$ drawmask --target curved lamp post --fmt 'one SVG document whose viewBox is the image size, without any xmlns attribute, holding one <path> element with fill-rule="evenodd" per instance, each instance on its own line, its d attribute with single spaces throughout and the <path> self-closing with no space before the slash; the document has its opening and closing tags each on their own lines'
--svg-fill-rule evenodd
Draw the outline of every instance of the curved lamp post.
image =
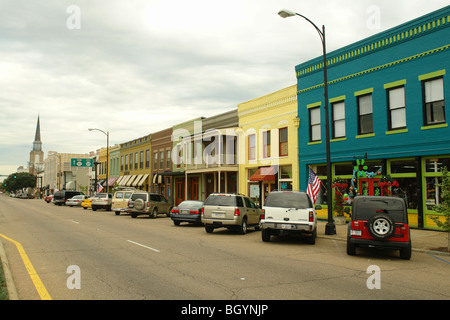
<svg viewBox="0 0 450 320">
<path fill-rule="evenodd" d="M 92 131 L 99 131 L 106 135 L 107 139 L 107 152 L 106 171 L 106 193 L 108 193 L 109 189 L 109 184 L 108 186 L 109 180 L 108 182 L 109 178 L 109 132 L 106 132 L 100 129 L 94 128 L 90 128 L 87 130 Z M 95 186 L 95 188 L 94 192 L 96 192 L 97 188 L 97 186 Z"/>
<path fill-rule="evenodd" d="M 321 39 L 323 51 L 323 59 L 324 81 L 324 92 L 325 104 L 324 104 L 326 124 L 326 155 L 327 177 L 327 194 L 328 216 L 328 222 L 325 229 L 325 235 L 331 235 L 336 234 L 336 229 L 333 218 L 332 201 L 332 176 L 331 172 L 330 137 L 330 132 L 328 100 L 328 91 L 327 70 L 326 47 L 325 26 L 323 25 L 321 30 L 310 20 L 306 17 L 300 14 L 287 9 L 283 9 L 277 13 L 281 16 L 279 17 L 285 18 L 295 16 L 300 16 L 314 26 L 319 35 Z"/>
</svg>

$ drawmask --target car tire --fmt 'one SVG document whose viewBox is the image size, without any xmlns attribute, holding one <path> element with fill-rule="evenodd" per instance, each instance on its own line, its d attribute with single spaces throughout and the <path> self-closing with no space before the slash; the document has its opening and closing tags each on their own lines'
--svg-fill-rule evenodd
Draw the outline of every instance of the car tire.
<svg viewBox="0 0 450 320">
<path fill-rule="evenodd" d="M 92 211 L 96 211 L 98 209 L 96 207 L 92 206 Z"/>
<path fill-rule="evenodd" d="M 137 216 L 135 213 L 131 213 L 131 218 L 136 218 Z"/>
<path fill-rule="evenodd" d="M 212 226 L 205 225 L 205 231 L 208 233 L 213 233 L 214 229 L 214 227 Z"/>
<path fill-rule="evenodd" d="M 347 254 L 352 256 L 356 255 L 356 245 L 351 243 L 350 240 L 350 238 L 347 238 Z"/>
<path fill-rule="evenodd" d="M 180 221 L 173 221 L 173 222 L 175 226 L 179 226 L 180 225 Z"/>
<path fill-rule="evenodd" d="M 317 231 L 318 230 L 314 230 L 312 234 L 306 238 L 308 244 L 314 245 L 316 241 Z"/>
<path fill-rule="evenodd" d="M 264 242 L 270 242 L 270 239 L 271 235 L 269 229 L 263 229 L 261 233 L 263 243 Z"/>
<path fill-rule="evenodd" d="M 139 210 L 143 210 L 144 208 L 145 203 L 144 202 L 142 199 L 136 199 L 134 203 L 134 205 L 135 209 Z"/>
<path fill-rule="evenodd" d="M 152 210 L 151 217 L 152 218 L 156 218 L 158 214 L 158 210 L 156 207 Z"/>
<path fill-rule="evenodd" d="M 115 211 L 115 215 L 118 215 L 116 216 L 120 215 L 120 211 Z"/>
<path fill-rule="evenodd" d="M 238 231 L 241 235 L 245 235 L 247 232 L 247 219 L 244 217 L 242 220 L 241 225 L 239 227 Z"/>
<path fill-rule="evenodd" d="M 385 240 L 391 238 L 395 231 L 395 224 L 393 220 L 389 215 L 385 214 L 377 214 L 370 218 L 368 222 L 368 230 L 371 235 L 376 239 L 381 240 Z"/>
</svg>

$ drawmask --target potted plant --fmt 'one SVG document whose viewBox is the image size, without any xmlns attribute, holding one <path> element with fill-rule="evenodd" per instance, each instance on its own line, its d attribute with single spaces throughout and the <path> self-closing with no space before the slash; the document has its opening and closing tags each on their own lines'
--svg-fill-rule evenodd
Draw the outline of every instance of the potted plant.
<svg viewBox="0 0 450 320">
<path fill-rule="evenodd" d="M 335 191 L 335 198 L 333 204 L 333 209 L 336 213 L 334 220 L 336 224 L 345 224 L 346 222 L 346 218 L 344 214 L 345 210 L 344 209 L 344 202 L 345 204 L 344 196 L 345 190 L 348 186 L 348 184 L 339 177 L 338 177 L 334 179 L 332 187 Z"/>
</svg>

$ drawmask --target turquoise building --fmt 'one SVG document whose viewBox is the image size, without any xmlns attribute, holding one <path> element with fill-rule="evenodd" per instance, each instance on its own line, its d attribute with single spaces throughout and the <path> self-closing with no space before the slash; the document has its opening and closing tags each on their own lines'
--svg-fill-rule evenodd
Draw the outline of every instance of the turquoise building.
<svg viewBox="0 0 450 320">
<path fill-rule="evenodd" d="M 346 203 L 350 204 L 354 197 L 361 194 L 378 195 L 392 195 L 403 197 L 407 203 L 411 226 L 421 228 L 437 228 L 431 217 L 437 214 L 432 208 L 441 201 L 441 191 L 438 185 L 442 178 L 442 167 L 450 168 L 450 109 L 446 98 L 450 97 L 450 5 L 441 9 L 327 54 L 331 151 L 333 186 L 337 183 Z M 295 66 L 298 90 L 299 138 L 299 169 L 300 189 L 306 190 L 309 168 L 313 169 L 324 182 L 317 202 L 326 205 L 326 158 L 323 65 L 323 56 Z"/>
</svg>

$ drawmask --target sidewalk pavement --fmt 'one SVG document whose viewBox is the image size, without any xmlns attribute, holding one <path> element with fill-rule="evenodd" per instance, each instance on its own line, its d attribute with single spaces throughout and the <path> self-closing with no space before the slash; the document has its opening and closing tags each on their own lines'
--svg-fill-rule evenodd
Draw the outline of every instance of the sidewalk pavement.
<svg viewBox="0 0 450 320">
<path fill-rule="evenodd" d="M 411 234 L 412 250 L 418 252 L 429 252 L 435 254 L 445 255 L 450 256 L 450 252 L 445 252 L 436 249 L 439 248 L 448 247 L 448 232 L 427 230 L 423 230 L 411 228 Z M 343 225 L 341 224 L 336 224 L 336 235 L 325 235 L 325 227 L 328 221 L 322 220 L 318 220 L 318 227 L 317 237 L 320 238 L 338 240 L 343 241 L 347 241 L 348 223 Z"/>
</svg>

